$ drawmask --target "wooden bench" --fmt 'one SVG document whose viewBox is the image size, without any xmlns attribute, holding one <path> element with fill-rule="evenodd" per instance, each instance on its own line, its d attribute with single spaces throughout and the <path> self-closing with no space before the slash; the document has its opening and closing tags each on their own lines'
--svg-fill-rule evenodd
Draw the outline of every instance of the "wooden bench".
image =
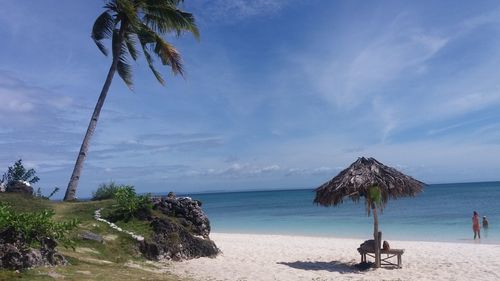
<svg viewBox="0 0 500 281">
<path fill-rule="evenodd" d="M 404 249 L 393 249 L 385 250 L 381 249 L 380 251 L 381 255 L 381 266 L 395 266 L 398 268 L 402 268 L 402 259 L 401 257 L 404 252 Z M 374 258 L 375 258 L 375 254 L 374 251 L 368 251 L 365 249 L 359 248 L 357 249 L 361 256 L 361 262 L 367 262 L 366 256 L 367 257 L 368 256 Z M 395 257 L 397 257 L 397 264 L 392 262 L 391 259 Z M 383 254 L 387 256 L 384 258 Z"/>
</svg>

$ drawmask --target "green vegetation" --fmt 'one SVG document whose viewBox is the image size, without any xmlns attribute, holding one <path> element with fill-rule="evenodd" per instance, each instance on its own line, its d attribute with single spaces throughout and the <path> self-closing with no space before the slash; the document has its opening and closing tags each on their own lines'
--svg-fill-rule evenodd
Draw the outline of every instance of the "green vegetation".
<svg viewBox="0 0 500 281">
<path fill-rule="evenodd" d="M 36 171 L 33 169 L 26 169 L 22 163 L 22 159 L 17 160 L 13 166 L 8 167 L 7 172 L 4 173 L 0 182 L 3 186 L 8 191 L 11 185 L 16 182 L 19 181 L 30 185 L 36 183 L 41 179 L 36 175 Z M 49 199 L 59 191 L 59 187 L 55 187 L 52 191 L 48 196 L 44 196 L 39 188 L 31 195 L 44 199 Z"/>
<path fill-rule="evenodd" d="M 54 212 L 53 221 L 59 222 L 74 218 L 79 221 L 78 227 L 69 233 L 68 237 L 74 241 L 74 249 L 57 248 L 68 260 L 71 265 L 52 267 L 41 267 L 19 272 L 0 270 L 0 280 L 129 280 L 153 280 L 180 281 L 180 279 L 168 273 L 159 265 L 145 260 L 138 251 L 137 242 L 128 235 L 114 230 L 104 223 L 98 222 L 93 218 L 95 210 L 101 208 L 108 210 L 117 203 L 113 200 L 92 201 L 84 202 L 57 202 L 11 193 L 0 193 L 0 200 L 4 205 L 8 204 L 13 212 L 41 212 L 48 210 Z M 147 222 L 133 218 L 127 222 L 121 221 L 116 223 L 121 227 L 147 237 L 150 230 Z M 104 243 L 88 240 L 84 240 L 78 235 L 84 231 L 89 231 L 101 235 L 104 239 Z"/>
<path fill-rule="evenodd" d="M 109 182 L 111 183 L 104 183 L 100 185 L 96 191 L 92 192 L 92 196 L 91 200 L 95 201 L 96 200 L 100 200 L 113 199 L 117 190 L 121 188 L 128 187 L 125 185 L 118 185 L 113 182 Z"/>
<path fill-rule="evenodd" d="M 19 160 L 15 162 L 13 166 L 8 167 L 8 168 L 7 172 L 3 175 L 2 179 L 0 182 L 5 184 L 8 185 L 16 181 L 20 181 L 27 182 L 31 184 L 35 183 L 39 181 L 39 179 L 36 175 L 36 171 L 33 169 L 28 169 L 28 170 L 24 167 L 22 163 L 22 159 L 19 159 Z"/>
<path fill-rule="evenodd" d="M 86 134 L 84 138 L 64 197 L 65 201 L 75 200 L 78 183 L 89 146 L 90 140 L 95 129 L 103 106 L 114 75 L 116 71 L 128 87 L 132 89 L 132 67 L 129 62 L 138 60 L 141 51 L 150 69 L 157 80 L 163 85 L 164 80 L 161 74 L 154 66 L 153 58 L 157 57 L 162 64 L 169 67 L 174 75 L 183 75 L 183 67 L 180 54 L 173 45 L 163 38 L 168 35 L 180 36 L 186 32 L 192 33 L 195 37 L 200 38 L 193 14 L 182 11 L 178 6 L 184 1 L 178 0 L 138 1 L 134 0 L 108 0 L 104 6 L 105 10 L 95 21 L 92 30 L 92 38 L 100 51 L 107 56 L 109 52 L 102 41 L 106 39 L 111 40 L 112 54 L 112 62 L 89 124 Z"/>
<path fill-rule="evenodd" d="M 138 195 L 135 191 L 134 186 L 128 185 L 118 185 L 113 182 L 106 184 L 101 184 L 93 194 L 92 200 L 114 199 L 115 204 L 106 210 L 104 217 L 114 222 L 124 221 L 127 222 L 134 218 L 145 218 L 152 214 L 152 205 L 149 198 L 149 194 L 143 195 Z"/>
<path fill-rule="evenodd" d="M 64 221 L 57 222 L 53 220 L 54 212 L 53 210 L 47 210 L 31 212 L 15 212 L 10 205 L 2 202 L 0 202 L 0 231 L 10 230 L 20 235 L 28 246 L 39 248 L 48 240 L 53 240 L 65 246 L 69 246 L 73 247 L 75 241 L 69 237 L 70 231 L 76 228 L 78 223 L 76 219 L 71 219 Z"/>
<path fill-rule="evenodd" d="M 113 221 L 117 221 L 122 220 L 126 222 L 133 218 L 144 218 L 151 214 L 152 209 L 152 205 L 149 198 L 149 195 L 137 195 L 133 186 L 126 186 L 117 190 L 115 194 L 115 199 L 116 203 L 113 207 L 111 212 L 109 216 Z"/>
</svg>

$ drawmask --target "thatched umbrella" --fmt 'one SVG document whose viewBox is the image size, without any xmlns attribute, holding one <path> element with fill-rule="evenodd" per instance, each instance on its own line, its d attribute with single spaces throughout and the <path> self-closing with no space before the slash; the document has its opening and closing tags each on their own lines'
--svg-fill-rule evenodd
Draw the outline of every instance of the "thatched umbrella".
<svg viewBox="0 0 500 281">
<path fill-rule="evenodd" d="M 389 199 L 396 199 L 402 197 L 414 196 L 422 190 L 424 183 L 417 180 L 379 162 L 373 158 L 368 158 L 361 157 L 346 169 L 342 171 L 336 176 L 316 189 L 316 195 L 314 203 L 324 206 L 335 206 L 343 202 L 346 197 L 358 203 L 361 197 L 365 197 L 365 203 L 367 214 L 373 213 L 374 221 L 375 259 L 375 267 L 380 267 L 380 243 L 379 238 L 377 208 L 382 210 Z"/>
</svg>

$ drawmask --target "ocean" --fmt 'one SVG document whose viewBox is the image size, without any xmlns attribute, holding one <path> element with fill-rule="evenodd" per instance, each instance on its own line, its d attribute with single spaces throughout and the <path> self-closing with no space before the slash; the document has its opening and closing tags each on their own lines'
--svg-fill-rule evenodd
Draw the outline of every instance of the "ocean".
<svg viewBox="0 0 500 281">
<path fill-rule="evenodd" d="M 274 234 L 341 237 L 367 239 L 372 238 L 373 228 L 373 217 L 366 215 L 363 199 L 358 203 L 347 200 L 337 207 L 323 207 L 313 204 L 314 191 L 310 189 L 282 190 L 189 194 L 192 198 L 202 201 L 204 210 L 210 219 L 213 232 Z M 425 187 L 424 191 L 415 197 L 390 200 L 379 217 L 379 228 L 383 233 L 383 240 L 406 240 L 429 241 L 488 243 L 500 244 L 500 182 L 484 182 L 478 183 L 436 184 Z M 487 215 L 490 225 L 488 229 L 481 229 L 481 242 L 473 240 L 471 217 L 475 209 L 481 217 Z"/>
</svg>

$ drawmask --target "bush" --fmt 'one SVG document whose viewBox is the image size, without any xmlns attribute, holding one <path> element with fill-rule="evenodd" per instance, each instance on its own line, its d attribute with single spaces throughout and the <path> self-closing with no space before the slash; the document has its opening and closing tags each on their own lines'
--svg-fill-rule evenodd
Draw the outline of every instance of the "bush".
<svg viewBox="0 0 500 281">
<path fill-rule="evenodd" d="M 116 203 L 112 208 L 111 212 L 109 216 L 113 221 L 122 220 L 127 221 L 134 217 L 139 218 L 143 218 L 151 214 L 152 206 L 149 196 L 149 194 L 145 195 L 137 195 L 133 186 L 125 186 L 118 188 L 114 195 Z"/>
<path fill-rule="evenodd" d="M 21 237 L 24 242 L 29 246 L 34 247 L 43 247 L 45 242 L 49 240 L 56 241 L 66 247 L 73 247 L 74 241 L 69 238 L 70 231 L 77 227 L 78 221 L 74 219 L 62 222 L 56 222 L 53 220 L 54 212 L 53 210 L 47 210 L 35 212 L 16 213 L 12 208 L 12 207 L 0 201 L 0 233 L 1 233 L 7 230 L 12 231 Z"/>
<path fill-rule="evenodd" d="M 36 171 L 34 169 L 30 169 L 28 170 L 24 167 L 22 163 L 22 159 L 19 159 L 19 160 L 15 162 L 13 166 L 8 167 L 8 171 L 3 175 L 1 182 L 6 185 L 9 185 L 14 182 L 17 181 L 27 182 L 27 183 L 31 184 L 35 183 L 39 181 L 39 179 L 36 175 Z"/>
<path fill-rule="evenodd" d="M 125 188 L 130 186 L 124 185 L 118 185 L 113 182 L 111 182 L 107 184 L 105 183 L 101 184 L 96 191 L 92 192 L 92 196 L 91 200 L 95 201 L 98 200 L 102 200 L 111 199 L 115 198 L 115 193 L 121 188 Z"/>
</svg>

